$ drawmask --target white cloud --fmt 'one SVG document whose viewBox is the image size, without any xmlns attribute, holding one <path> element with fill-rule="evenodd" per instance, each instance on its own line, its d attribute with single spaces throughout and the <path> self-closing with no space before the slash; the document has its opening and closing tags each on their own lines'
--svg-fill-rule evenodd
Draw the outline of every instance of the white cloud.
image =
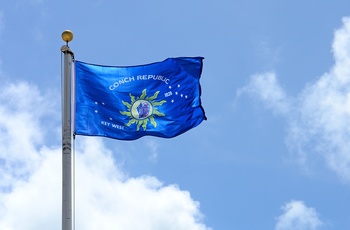
<svg viewBox="0 0 350 230">
<path fill-rule="evenodd" d="M 321 220 L 320 220 L 316 211 L 314 208 L 308 207 L 301 201 L 293 200 L 283 206 L 282 209 L 284 213 L 278 217 L 276 225 L 275 230 L 315 230 L 320 228 L 323 224 Z"/>
<path fill-rule="evenodd" d="M 252 95 L 260 98 L 265 104 L 267 108 L 272 109 L 275 113 L 284 114 L 288 114 L 290 107 L 290 101 L 287 97 L 282 87 L 278 83 L 274 72 L 269 72 L 268 73 L 253 75 L 248 86 L 242 88 L 237 91 L 238 97 L 244 93 L 248 93 Z"/>
<path fill-rule="evenodd" d="M 207 229 L 204 225 L 199 223 L 201 216 L 198 209 L 198 203 L 192 200 L 188 191 L 181 191 L 176 185 L 163 186 L 161 182 L 154 177 L 148 176 L 144 176 L 136 178 L 124 178 L 123 174 L 115 168 L 111 154 L 108 150 L 104 150 L 103 146 L 99 140 L 95 140 L 84 141 L 83 148 L 85 149 L 83 154 L 79 154 L 77 160 L 77 195 L 77 228 L 82 229 L 110 229 L 112 226 L 116 229 L 175 229 Z M 99 219 L 102 221 L 94 222 L 87 222 L 86 219 L 96 220 Z M 101 151 L 104 152 L 104 157 L 99 156 Z"/>
<path fill-rule="evenodd" d="M 52 229 L 60 229 L 61 203 L 61 166 L 60 162 L 61 155 L 58 149 L 55 150 L 44 148 L 42 150 L 36 153 L 42 155 L 38 161 L 38 166 L 28 175 L 28 179 L 13 177 L 11 181 L 11 189 L 8 191 L 1 191 L 0 196 L 0 229 L 9 230 L 16 230 L 25 229 L 23 230 L 46 229 L 48 225 Z"/>
<path fill-rule="evenodd" d="M 276 113 L 285 117 L 288 123 L 288 132 L 287 143 L 291 150 L 297 153 L 299 161 L 306 167 L 314 160 L 316 154 L 323 158 L 327 166 L 337 174 L 344 181 L 350 182 L 350 142 L 348 141 L 350 137 L 350 32 L 350 18 L 344 18 L 342 27 L 336 31 L 333 44 L 333 51 L 335 62 L 334 66 L 314 83 L 307 85 L 301 93 L 296 98 L 287 97 L 285 92 L 276 80 L 275 74 L 271 73 L 266 73 L 252 76 L 249 84 L 238 92 L 240 95 L 243 91 L 259 98 L 271 109 Z"/>
<path fill-rule="evenodd" d="M 60 117 L 59 104 L 48 94 L 44 95 L 32 85 L 25 82 L 8 83 L 1 86 L 0 91 L 0 218 L 0 229 L 7 230 L 27 230 L 48 229 L 61 229 L 61 186 L 62 164 L 61 153 L 57 124 Z M 112 151 L 106 148 L 100 138 L 78 137 L 76 151 L 76 228 L 81 229 L 92 230 L 97 229 L 148 229 L 157 230 L 170 229 L 203 230 L 210 229 L 202 223 L 203 217 L 199 209 L 199 203 L 192 199 L 189 192 L 181 190 L 175 185 L 164 185 L 156 178 L 152 176 L 144 176 L 133 178 L 127 177 L 116 165 Z M 48 142 L 54 142 L 52 146 L 48 146 Z M 50 121 L 53 117 L 57 120 Z"/>
<path fill-rule="evenodd" d="M 55 101 L 50 98 L 44 100 L 35 87 L 23 82 L 11 83 L 7 83 L 2 79 L 3 85 L 0 91 L 0 99 L 1 103 L 0 110 L 0 157 L 2 164 L 0 176 L 1 180 L 0 186 L 5 188 L 9 186 L 14 177 L 25 177 L 36 168 L 40 160 L 40 152 L 38 144 L 41 143 L 46 132 L 39 127 L 40 118 L 44 119 L 48 116 L 56 117 L 52 111 Z M 50 122 L 47 121 L 47 130 L 51 128 Z M 45 117 L 43 114 L 45 110 Z"/>
</svg>

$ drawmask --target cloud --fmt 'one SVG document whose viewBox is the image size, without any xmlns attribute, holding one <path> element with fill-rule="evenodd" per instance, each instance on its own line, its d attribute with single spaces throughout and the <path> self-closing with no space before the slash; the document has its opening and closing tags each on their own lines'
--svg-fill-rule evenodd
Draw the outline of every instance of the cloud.
<svg viewBox="0 0 350 230">
<path fill-rule="evenodd" d="M 82 145 L 84 153 L 78 155 L 77 160 L 78 164 L 77 169 L 77 194 L 81 194 L 77 198 L 77 228 L 84 229 L 109 229 L 112 227 L 116 229 L 193 229 L 209 229 L 199 222 L 201 215 L 198 210 L 199 204 L 191 199 L 189 192 L 180 190 L 176 185 L 163 186 L 161 182 L 154 177 L 150 176 L 143 176 L 135 178 L 127 178 L 114 166 L 110 151 L 104 149 L 101 141 L 95 140 L 85 140 Z M 102 221 L 86 223 L 86 219 L 94 220 L 96 218 Z M 102 159 L 100 155 L 101 149 L 105 153 Z"/>
<path fill-rule="evenodd" d="M 1 191 L 0 196 L 0 229 L 9 230 L 16 230 L 22 229 L 26 230 L 43 229 L 47 229 L 47 226 L 53 226 L 49 229 L 60 229 L 61 201 L 61 184 L 60 151 L 57 149 L 55 150 L 44 148 L 36 154 L 41 155 L 40 159 L 32 173 L 29 174 L 27 179 L 15 177 L 12 178 L 11 183 L 11 189 L 8 191 Z"/>
<path fill-rule="evenodd" d="M 278 83 L 276 78 L 275 73 L 271 72 L 266 72 L 268 73 L 253 75 L 248 85 L 242 88 L 237 91 L 237 95 L 240 96 L 245 93 L 247 93 L 253 96 L 260 98 L 264 102 L 266 107 L 272 110 L 278 114 L 288 114 L 290 109 L 291 103 L 283 89 Z"/>
<path fill-rule="evenodd" d="M 9 230 L 27 230 L 48 229 L 61 229 L 61 187 L 62 163 L 60 141 L 60 136 L 57 117 L 60 118 L 60 103 L 54 98 L 55 93 L 42 93 L 35 86 L 22 81 L 14 82 L 7 82 L 1 86 L 0 93 L 0 229 Z M 77 137 L 76 146 L 76 227 L 80 229 L 92 230 L 97 229 L 167 229 L 206 230 L 210 229 L 203 222 L 203 216 L 199 209 L 199 203 L 192 199 L 189 192 L 181 190 L 177 185 L 165 185 L 156 178 L 152 176 L 129 177 L 117 167 L 112 151 L 106 147 L 100 138 Z"/>
<path fill-rule="evenodd" d="M 12 179 L 26 177 L 34 169 L 36 169 L 37 165 L 40 161 L 40 152 L 38 144 L 42 142 L 46 131 L 39 127 L 40 117 L 47 122 L 47 130 L 52 127 L 49 121 L 55 119 L 47 119 L 47 116 L 53 117 L 57 117 L 53 110 L 55 101 L 50 98 L 46 100 L 42 97 L 36 87 L 30 85 L 24 82 L 8 83 L 3 79 L 1 79 L 3 83 L 2 89 L 0 91 L 0 99 L 1 103 L 0 110 L 0 163 L 2 167 L 0 169 L 0 188 L 9 189 Z"/>
<path fill-rule="evenodd" d="M 328 168 L 335 172 L 343 181 L 350 182 L 350 142 L 348 141 L 350 137 L 350 35 L 350 18 L 343 18 L 343 26 L 335 32 L 332 49 L 335 62 L 333 66 L 316 81 L 307 85 L 297 97 L 289 97 L 278 82 L 276 76 L 273 72 L 259 74 L 252 76 L 248 85 L 238 91 L 238 95 L 246 93 L 260 99 L 267 107 L 277 114 L 285 118 L 288 125 L 287 144 L 290 149 L 298 155 L 298 160 L 306 169 L 314 160 L 315 156 L 321 156 Z"/>
<path fill-rule="evenodd" d="M 282 209 L 285 212 L 277 218 L 277 222 L 274 230 L 315 230 L 320 228 L 323 224 L 319 218 L 317 213 L 315 209 L 308 207 L 301 201 L 293 200 L 283 206 Z"/>
</svg>

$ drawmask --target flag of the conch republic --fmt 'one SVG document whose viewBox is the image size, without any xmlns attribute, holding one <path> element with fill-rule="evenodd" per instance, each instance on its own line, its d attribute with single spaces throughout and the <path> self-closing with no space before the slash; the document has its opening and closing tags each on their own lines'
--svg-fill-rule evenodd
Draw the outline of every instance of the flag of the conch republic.
<svg viewBox="0 0 350 230">
<path fill-rule="evenodd" d="M 181 134 L 198 125 L 206 119 L 204 110 L 201 104 L 201 90 L 199 81 L 201 76 L 203 61 L 202 57 L 169 58 L 164 61 L 150 64 L 126 67 L 106 66 L 90 64 L 75 60 L 75 76 L 76 96 L 75 135 L 102 136 L 123 140 L 134 140 L 146 135 L 170 138 Z"/>
</svg>

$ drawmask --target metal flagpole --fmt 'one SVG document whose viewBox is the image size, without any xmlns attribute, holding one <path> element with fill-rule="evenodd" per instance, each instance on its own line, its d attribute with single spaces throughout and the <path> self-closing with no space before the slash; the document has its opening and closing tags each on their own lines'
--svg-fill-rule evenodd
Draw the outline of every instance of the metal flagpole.
<svg viewBox="0 0 350 230">
<path fill-rule="evenodd" d="M 73 159 L 72 158 L 72 142 L 73 138 L 72 131 L 72 112 L 71 114 L 72 106 L 72 62 L 74 58 L 74 54 L 69 48 L 68 44 L 73 38 L 73 32 L 67 30 L 62 33 L 62 39 L 67 43 L 61 47 L 61 51 L 64 55 L 64 65 L 63 69 L 62 92 L 62 230 L 72 230 L 73 224 L 73 200 L 72 183 L 74 178 L 72 178 Z"/>
</svg>

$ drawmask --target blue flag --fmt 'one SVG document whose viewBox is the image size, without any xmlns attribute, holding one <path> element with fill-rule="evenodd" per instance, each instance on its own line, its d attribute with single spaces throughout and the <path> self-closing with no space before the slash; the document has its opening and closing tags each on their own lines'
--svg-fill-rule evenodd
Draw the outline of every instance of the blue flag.
<svg viewBox="0 0 350 230">
<path fill-rule="evenodd" d="M 200 101 L 201 90 L 199 81 L 202 69 L 202 57 L 194 58 L 169 58 L 162 62 L 145 65 L 126 67 L 117 67 L 96 65 L 75 61 L 76 93 L 76 116 L 75 135 L 102 136 L 123 140 L 134 140 L 146 135 L 168 138 L 175 137 L 200 124 L 206 117 Z"/>
</svg>

